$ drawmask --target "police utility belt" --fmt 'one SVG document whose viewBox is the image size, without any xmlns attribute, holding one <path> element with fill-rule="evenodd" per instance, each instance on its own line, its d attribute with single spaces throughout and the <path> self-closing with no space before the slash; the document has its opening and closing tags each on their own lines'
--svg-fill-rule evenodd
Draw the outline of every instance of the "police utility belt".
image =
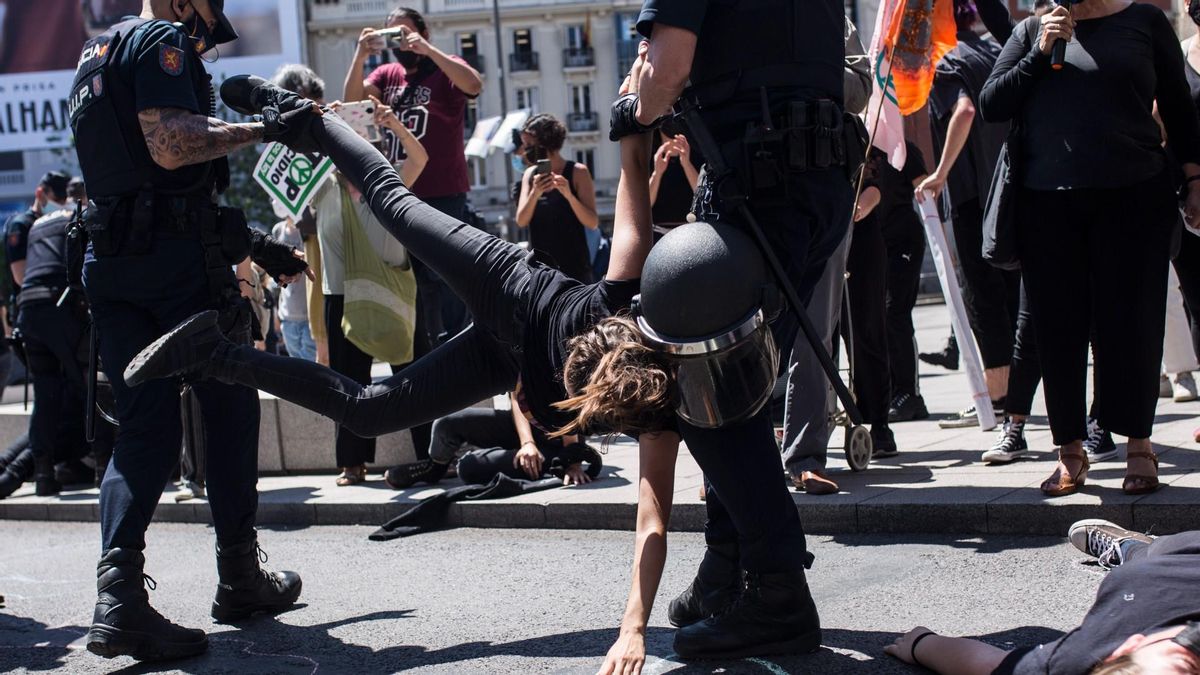
<svg viewBox="0 0 1200 675">
<path fill-rule="evenodd" d="M 156 192 L 151 189 L 145 189 L 132 196 L 95 200 L 89 204 L 85 225 L 94 254 L 98 257 L 147 254 L 155 238 L 180 239 L 197 239 L 207 247 L 217 248 L 226 264 L 236 264 L 250 254 L 250 238 L 245 217 L 242 210 L 218 206 L 207 194 L 200 192 L 181 195 Z"/>
<path fill-rule="evenodd" d="M 742 138 L 721 143 L 720 150 L 727 162 L 745 179 L 752 194 L 784 187 L 785 174 L 838 167 L 845 167 L 853 163 L 848 150 L 853 140 L 846 137 L 849 125 L 843 118 L 841 107 L 830 99 L 788 102 L 786 112 L 748 124 Z"/>
</svg>

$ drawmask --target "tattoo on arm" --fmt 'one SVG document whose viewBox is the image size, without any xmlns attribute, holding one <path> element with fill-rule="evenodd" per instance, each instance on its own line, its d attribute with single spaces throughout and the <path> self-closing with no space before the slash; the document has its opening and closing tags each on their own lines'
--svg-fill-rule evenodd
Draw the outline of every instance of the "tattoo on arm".
<svg viewBox="0 0 1200 675">
<path fill-rule="evenodd" d="M 153 160 L 165 169 L 171 170 L 216 159 L 240 148 L 262 141 L 263 129 L 262 124 L 233 124 L 217 119 L 174 108 L 151 108 L 138 113 L 139 121 L 147 147 Z"/>
</svg>

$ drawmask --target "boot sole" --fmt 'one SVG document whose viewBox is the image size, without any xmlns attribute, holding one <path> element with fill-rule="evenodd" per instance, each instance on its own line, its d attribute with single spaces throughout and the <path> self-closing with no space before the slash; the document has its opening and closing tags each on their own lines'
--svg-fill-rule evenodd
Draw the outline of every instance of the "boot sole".
<svg viewBox="0 0 1200 675">
<path fill-rule="evenodd" d="M 806 654 L 818 651 L 821 647 L 822 636 L 820 629 L 783 641 L 754 645 L 726 651 L 698 652 L 689 653 L 685 650 L 675 649 L 677 655 L 683 659 L 698 660 L 711 660 L 726 659 L 783 654 Z"/>
<path fill-rule="evenodd" d="M 206 635 L 202 640 L 191 643 L 166 643 L 145 633 L 118 629 L 110 626 L 95 625 L 88 631 L 86 647 L 88 651 L 98 656 L 109 659 L 121 656 L 129 656 L 139 661 L 156 661 L 188 658 L 202 654 L 208 649 L 208 640 Z"/>
<path fill-rule="evenodd" d="M 223 606 L 214 600 L 211 610 L 211 616 L 216 622 L 225 624 L 248 618 L 256 614 L 274 614 L 288 610 L 297 602 L 302 590 L 302 581 L 297 583 L 295 590 L 278 603 L 252 605 L 248 606 L 232 607 Z"/>
<path fill-rule="evenodd" d="M 211 328 L 217 325 L 218 315 L 216 311 L 210 310 L 199 313 L 188 318 L 135 355 L 126 368 L 123 374 L 123 378 L 127 386 L 132 387 L 137 386 L 148 380 L 157 378 L 144 376 L 144 372 L 152 369 L 156 365 L 157 357 L 162 354 L 166 345 L 171 341 L 177 338 L 187 338 Z"/>
</svg>

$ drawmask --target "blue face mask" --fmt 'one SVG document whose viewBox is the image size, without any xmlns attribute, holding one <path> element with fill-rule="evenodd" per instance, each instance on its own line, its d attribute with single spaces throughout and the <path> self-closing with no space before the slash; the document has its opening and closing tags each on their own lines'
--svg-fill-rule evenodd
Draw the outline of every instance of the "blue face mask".
<svg viewBox="0 0 1200 675">
<path fill-rule="evenodd" d="M 524 172 L 527 166 L 523 158 L 515 154 L 514 153 L 511 157 L 512 166 L 515 173 L 520 174 Z"/>
</svg>

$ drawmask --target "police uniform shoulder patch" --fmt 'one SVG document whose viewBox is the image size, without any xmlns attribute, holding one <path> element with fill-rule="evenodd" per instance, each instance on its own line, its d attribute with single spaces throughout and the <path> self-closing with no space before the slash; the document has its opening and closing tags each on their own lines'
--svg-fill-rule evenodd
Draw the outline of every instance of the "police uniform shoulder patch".
<svg viewBox="0 0 1200 675">
<path fill-rule="evenodd" d="M 159 53 L 158 58 L 161 69 L 168 74 L 174 76 L 178 76 L 183 72 L 184 66 L 184 53 L 182 49 L 163 43 L 159 45 Z"/>
</svg>

